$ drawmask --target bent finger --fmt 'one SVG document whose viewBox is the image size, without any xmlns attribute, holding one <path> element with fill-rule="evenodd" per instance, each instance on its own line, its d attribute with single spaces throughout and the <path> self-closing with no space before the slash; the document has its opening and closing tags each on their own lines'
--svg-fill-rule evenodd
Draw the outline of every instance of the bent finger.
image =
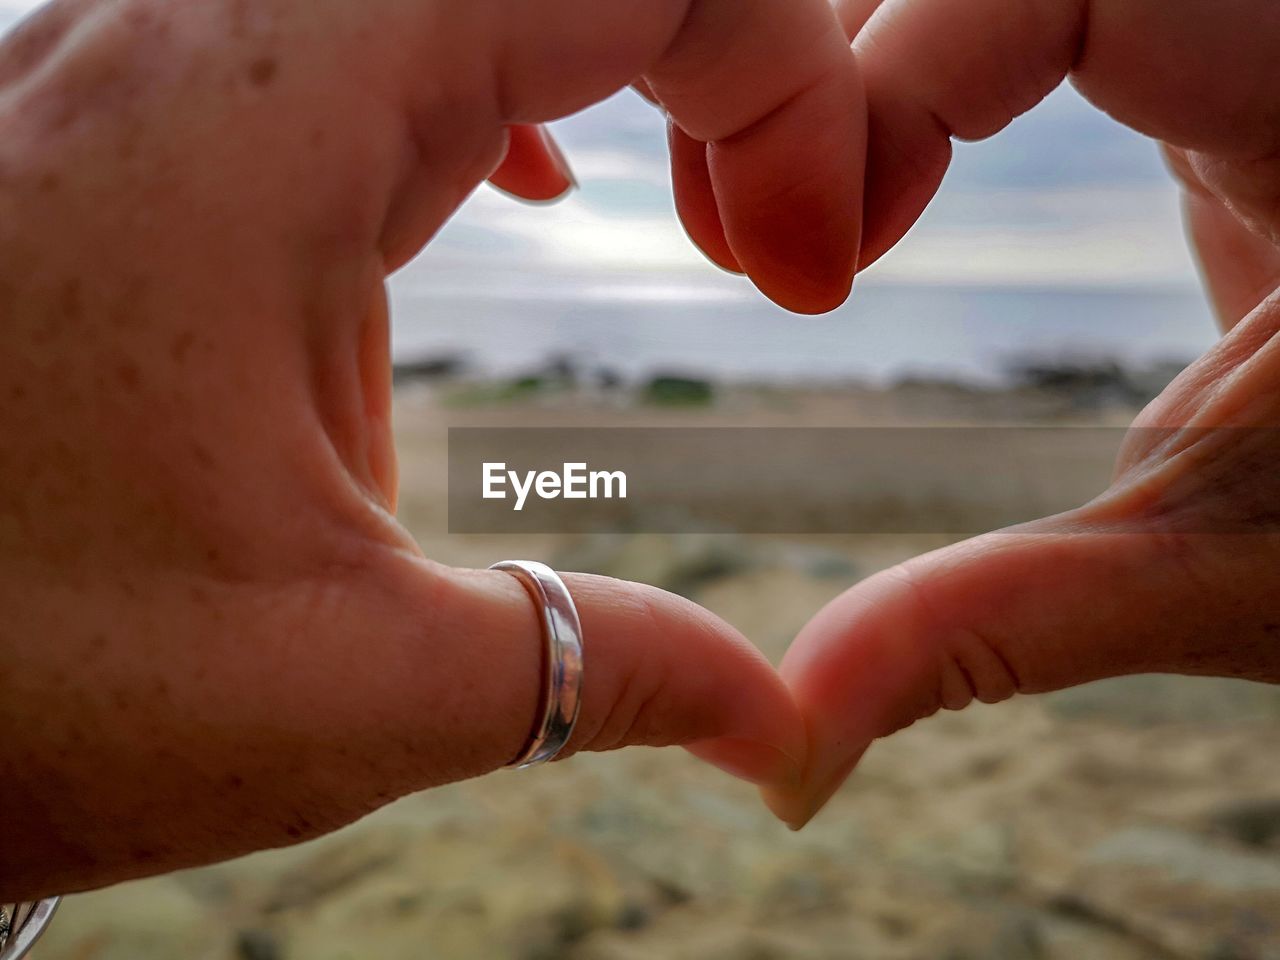
<svg viewBox="0 0 1280 960">
<path fill-rule="evenodd" d="M 778 815 L 797 828 L 813 816 L 839 787 L 871 743 L 942 709 L 960 710 L 974 700 L 996 702 L 1017 694 L 1055 690 L 1106 677 L 1147 671 L 1248 677 L 1274 682 L 1280 675 L 1274 632 L 1280 598 L 1268 558 L 1276 547 L 1270 475 L 1256 466 L 1276 460 L 1280 403 L 1269 387 L 1280 373 L 1280 308 L 1268 300 L 1173 384 L 1141 417 L 1122 450 L 1118 480 L 1105 494 L 1075 511 L 979 538 L 918 558 L 863 582 L 832 602 L 802 630 L 780 668 L 807 718 L 811 746 L 801 787 L 771 789 L 766 797 Z"/>
<path fill-rule="evenodd" d="M 733 257 L 765 293 L 790 309 L 812 313 L 832 308 L 847 297 L 857 259 L 864 138 L 862 91 L 854 59 L 831 7 L 823 0 L 774 0 L 746 5 L 730 0 L 666 0 L 662 3 L 583 4 L 574 0 L 560 0 L 549 9 L 514 10 L 504 21 L 509 33 L 498 48 L 497 95 L 504 122 L 538 122 L 587 105 L 641 76 L 685 134 L 706 146 L 714 198 Z"/>
<path fill-rule="evenodd" d="M 1192 549 L 1153 532 L 1081 517 L 1041 522 L 1022 532 L 992 534 L 915 560 L 867 580 L 829 604 L 801 632 L 782 664 L 782 673 L 796 695 L 809 725 L 811 748 L 801 787 L 766 790 L 766 800 L 779 817 L 798 830 L 826 804 L 873 742 L 942 710 L 960 710 L 975 700 L 993 704 L 1018 694 L 1051 691 L 1106 677 L 1145 672 L 1212 672 L 1230 669 L 1228 658 L 1205 649 L 1219 637 L 1264 638 L 1265 616 L 1225 582 L 1206 587 L 1207 574 L 1219 567 L 1187 556 Z M 1252 553 L 1259 537 L 1244 537 Z"/>
<path fill-rule="evenodd" d="M 740 266 L 770 298 L 797 312 L 816 313 L 832 309 L 847 298 L 857 264 L 861 239 L 861 201 L 865 143 L 865 110 L 861 80 L 837 19 L 826 4 L 776 2 L 743 6 L 730 0 L 701 0 L 673 44 L 646 76 L 678 127 L 676 161 L 677 190 L 690 232 L 716 262 L 729 269 Z M 698 147 L 703 146 L 704 161 L 696 163 Z M 718 225 L 710 216 L 713 203 Z"/>
<path fill-rule="evenodd" d="M 1187 160 L 1185 152 L 1171 149 L 1166 151 L 1174 171 L 1184 186 L 1184 216 L 1205 284 L 1213 304 L 1220 328 L 1227 333 L 1259 306 L 1265 298 L 1280 286 L 1280 247 L 1245 224 L 1223 201 L 1204 186 Z"/>
<path fill-rule="evenodd" d="M 988 138 L 1041 100 L 1069 74 L 1085 96 L 1113 116 L 1142 133 L 1187 148 L 1238 160 L 1273 155 L 1280 146 L 1280 136 L 1271 120 L 1271 92 L 1280 84 L 1280 69 L 1272 53 L 1280 39 L 1280 17 L 1269 5 L 1245 3 L 1230 5 L 1168 4 L 1153 0 L 1019 0 L 955 4 L 940 0 L 881 3 L 854 41 L 871 105 L 864 268 L 899 240 L 935 193 L 951 159 L 951 141 Z"/>
<path fill-rule="evenodd" d="M 501 164 L 489 177 L 489 181 L 495 188 L 523 200 L 534 202 L 546 202 L 560 198 L 576 186 L 572 171 L 561 149 L 547 128 L 541 125 L 515 125 L 508 130 L 508 145 L 506 154 Z"/>
<path fill-rule="evenodd" d="M 674 123 L 668 123 L 668 138 L 672 167 L 674 195 L 677 211 L 691 240 L 713 263 L 730 272 L 741 274 L 743 270 L 730 247 L 717 203 L 708 161 L 706 144 L 692 138 Z"/>
<path fill-rule="evenodd" d="M 315 578 L 265 588 L 260 584 L 202 585 L 148 608 L 140 629 L 146 641 L 167 642 L 179 632 L 195 651 L 190 663 L 118 657 L 103 634 L 92 684 L 19 754 L 5 808 L 29 812 L 32 825 L 6 847 L 6 889 L 23 898 L 91 888 L 299 842 L 335 830 L 400 796 L 500 769 L 521 755 L 535 729 L 545 682 L 542 614 L 519 581 L 507 573 L 455 570 L 430 563 L 402 549 L 359 541 Z M 591 576 L 565 577 L 582 619 L 585 667 L 580 718 L 564 756 L 631 745 L 683 745 L 736 776 L 761 784 L 797 783 L 805 742 L 803 721 L 784 684 L 767 661 L 733 629 L 692 603 L 655 589 Z M 95 749 L 67 755 L 53 776 L 50 755 L 91 729 Z"/>
<path fill-rule="evenodd" d="M 310 679 L 326 687 L 315 723 L 341 725 L 334 735 L 386 756 L 394 792 L 408 792 L 486 773 L 510 763 L 522 750 L 535 726 L 544 669 L 541 613 L 519 582 L 507 573 L 447 569 L 397 551 L 382 555 L 350 618 L 330 630 L 333 657 L 345 661 L 342 684 L 328 684 L 320 674 Z M 586 575 L 565 576 L 582 623 L 585 662 L 580 719 L 564 755 L 630 746 L 698 745 L 698 755 L 756 783 L 794 781 L 804 746 L 803 722 L 785 686 L 763 655 L 730 626 L 691 602 L 651 587 Z M 410 768 L 385 744 L 411 744 L 417 762 Z"/>
</svg>

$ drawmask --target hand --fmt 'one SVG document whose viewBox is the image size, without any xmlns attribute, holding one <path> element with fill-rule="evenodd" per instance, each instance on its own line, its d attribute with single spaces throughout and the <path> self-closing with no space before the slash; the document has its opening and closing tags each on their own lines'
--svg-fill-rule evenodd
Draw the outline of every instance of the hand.
<svg viewBox="0 0 1280 960">
<path fill-rule="evenodd" d="M 1263 0 L 1218 4 L 1170 4 L 1155 0 L 889 1 L 845 0 L 840 10 L 863 70 L 870 107 L 863 267 L 898 241 L 935 192 L 950 159 L 950 137 L 986 138 L 1043 97 L 1067 75 L 1098 107 L 1163 143 L 1186 190 L 1190 228 L 1226 335 L 1136 420 L 1108 492 L 1076 511 L 943 549 L 873 577 L 832 602 L 803 629 L 781 667 L 807 715 L 812 752 L 800 787 L 766 791 L 773 810 L 796 828 L 808 821 L 838 788 L 873 741 L 937 712 L 1139 671 L 1214 674 L 1280 682 L 1280 541 L 1275 504 L 1280 493 L 1280 294 L 1280 128 L 1274 111 L 1280 86 L 1280 10 Z"/>
<path fill-rule="evenodd" d="M 0 902 L 63 893 L 290 843 L 339 827 L 402 794 L 500 768 L 530 736 L 541 680 L 539 619 L 519 584 L 507 574 L 450 570 L 425 560 L 393 518 L 397 478 L 391 441 L 386 275 L 413 255 L 486 175 L 527 196 L 555 196 L 568 182 L 534 125 L 584 107 L 643 76 L 680 128 L 679 182 L 686 221 L 779 301 L 798 310 L 823 310 L 846 297 L 856 260 L 864 117 L 854 57 L 826 0 L 647 0 L 526 4 L 493 0 L 216 0 L 190 5 L 151 0 L 57 0 L 0 46 L 0 396 L 0 629 L 1 823 L 6 823 Z M 804 723 L 768 663 L 732 629 L 690 604 L 655 590 L 588 577 L 570 578 L 589 646 L 582 718 L 569 752 L 639 744 L 694 744 L 698 754 L 759 783 L 798 777 Z"/>
</svg>

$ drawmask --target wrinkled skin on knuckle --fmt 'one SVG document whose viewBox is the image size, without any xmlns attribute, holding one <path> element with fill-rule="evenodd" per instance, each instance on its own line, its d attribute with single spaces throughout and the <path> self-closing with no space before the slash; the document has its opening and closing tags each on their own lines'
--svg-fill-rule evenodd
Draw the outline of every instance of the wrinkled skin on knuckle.
<svg viewBox="0 0 1280 960">
<path fill-rule="evenodd" d="M 588 752 L 608 752 L 631 745 L 652 742 L 648 739 L 649 707 L 664 685 L 663 672 L 652 665 L 652 661 L 641 661 L 630 666 L 613 696 L 613 703 L 604 717 L 592 724 L 593 729 L 585 731 L 585 741 L 578 749 Z"/>
<path fill-rule="evenodd" d="M 687 744 L 723 734 L 738 689 L 726 689 L 726 677 L 736 673 L 735 662 L 758 656 L 744 641 L 733 639 L 712 617 L 691 602 L 644 585 L 592 577 L 586 584 L 578 578 L 571 584 L 583 615 L 584 634 L 589 637 L 582 714 L 569 752 L 609 750 L 628 745 L 662 746 Z M 608 610 L 608 622 L 593 620 L 591 614 L 597 610 Z M 678 637 L 680 642 L 652 643 L 654 637 Z"/>
<path fill-rule="evenodd" d="M 912 595 L 920 616 L 919 635 L 922 642 L 934 644 L 934 658 L 937 664 L 936 693 L 937 708 L 960 711 L 976 700 L 985 703 L 998 703 L 1021 691 L 1022 683 L 1003 652 L 1004 641 L 970 626 L 949 622 L 938 613 L 939 605 L 955 605 L 945 596 L 946 579 L 928 575 L 923 564 L 908 562 L 895 569 L 892 574 Z"/>
<path fill-rule="evenodd" d="M 1165 465 L 1154 480 L 1159 486 L 1158 494 L 1152 496 L 1141 518 L 1153 528 L 1207 534 L 1227 534 L 1280 532 L 1280 508 L 1276 505 L 1273 470 L 1280 455 L 1280 427 L 1226 427 L 1209 431 L 1190 448 L 1182 452 L 1175 462 Z"/>
<path fill-rule="evenodd" d="M 630 745 L 651 743 L 652 705 L 668 684 L 668 669 L 654 650 L 630 642 L 628 632 L 608 634 L 596 631 L 591 634 L 593 648 L 585 677 L 584 704 L 578 727 L 565 755 L 580 751 L 606 752 Z M 649 587 L 622 581 L 610 582 L 612 612 L 620 624 L 634 625 L 638 630 L 657 622 Z M 584 622 L 584 632 L 590 629 Z"/>
<path fill-rule="evenodd" d="M 1244 225 L 1273 244 L 1280 245 L 1280 146 L 1275 154 L 1253 159 L 1223 158 L 1192 151 L 1185 152 L 1185 168 L 1190 170 L 1192 177 L 1184 177 L 1184 181 L 1199 185 L 1224 202 Z"/>
</svg>

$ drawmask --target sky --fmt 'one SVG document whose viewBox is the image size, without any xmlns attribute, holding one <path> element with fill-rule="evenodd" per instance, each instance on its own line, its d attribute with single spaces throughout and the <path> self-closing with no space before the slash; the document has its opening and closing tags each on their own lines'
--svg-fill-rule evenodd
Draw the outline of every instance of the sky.
<svg viewBox="0 0 1280 960">
<path fill-rule="evenodd" d="M 871 272 L 882 281 L 1058 286 L 1185 286 L 1195 278 L 1183 240 L 1177 197 L 1153 145 L 1101 116 L 1065 86 L 995 139 L 985 144 L 960 144 L 942 192 L 909 238 Z M 634 274 L 639 282 L 647 271 L 664 270 L 675 287 L 727 293 L 740 282 L 709 272 L 674 218 L 661 118 L 635 95 L 625 93 L 555 127 L 583 189 L 555 207 L 526 208 L 492 191 L 478 192 L 439 239 L 433 254 L 441 273 L 469 286 L 465 265 L 479 266 L 486 255 L 506 265 L 516 258 L 543 273 L 562 271 L 576 275 Z"/>
<path fill-rule="evenodd" d="M 990 143 L 960 146 L 943 192 L 914 233 L 874 271 L 877 279 L 943 283 L 1164 286 L 1186 284 L 1194 277 L 1182 239 L 1176 196 L 1153 145 L 1105 119 L 1065 87 Z M 647 287 L 646 273 L 662 270 L 677 291 L 688 286 L 690 295 L 726 295 L 739 283 L 708 270 L 674 219 L 661 119 L 633 94 L 625 93 L 556 127 L 583 189 L 557 206 L 530 208 L 484 188 L 475 195 L 438 239 L 431 256 L 411 271 L 474 290 L 474 273 L 490 274 L 493 264 L 518 267 L 510 282 L 513 294 L 521 290 L 525 270 L 537 270 L 547 281 L 560 272 L 589 280 L 634 275 L 637 283 L 620 287 Z M 0 26 L 39 5 L 33 0 L 0 0 Z"/>
<path fill-rule="evenodd" d="M 942 191 L 907 238 L 859 281 L 872 286 L 1061 291 L 1145 291 L 1191 293 L 1198 281 L 1185 245 L 1177 195 L 1154 144 L 1102 116 L 1065 85 L 994 139 L 978 144 L 959 144 Z M 521 303 L 539 320 L 538 304 L 571 302 L 663 311 L 737 305 L 764 320 L 748 282 L 713 269 L 686 238 L 673 212 L 662 117 L 633 93 L 624 91 L 602 104 L 553 126 L 582 187 L 556 206 L 528 206 L 482 186 L 428 248 L 392 281 L 400 335 L 423 325 L 425 300 L 492 304 Z M 0 30 L 20 13 L 37 5 L 29 0 L 0 0 Z"/>
</svg>

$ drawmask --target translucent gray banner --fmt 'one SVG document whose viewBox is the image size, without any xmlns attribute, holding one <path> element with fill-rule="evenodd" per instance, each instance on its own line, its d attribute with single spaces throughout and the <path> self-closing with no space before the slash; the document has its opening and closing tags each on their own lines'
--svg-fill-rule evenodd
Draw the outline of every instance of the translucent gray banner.
<svg viewBox="0 0 1280 960">
<path fill-rule="evenodd" d="M 1271 508 L 1265 487 L 1276 470 L 1280 430 L 1179 431 L 1081 427 L 947 428 L 454 428 L 449 437 L 449 526 L 452 533 L 730 532 L 784 534 L 977 534 L 1062 512 L 1088 502 L 1109 487 L 1121 447 L 1175 453 L 1176 466 L 1165 469 L 1171 483 L 1151 485 L 1141 506 L 1144 529 L 1231 534 L 1280 531 L 1280 512 Z M 1264 473 L 1234 477 L 1236 460 L 1254 464 Z M 1224 501 L 1204 508 L 1205 499 Z"/>
</svg>

